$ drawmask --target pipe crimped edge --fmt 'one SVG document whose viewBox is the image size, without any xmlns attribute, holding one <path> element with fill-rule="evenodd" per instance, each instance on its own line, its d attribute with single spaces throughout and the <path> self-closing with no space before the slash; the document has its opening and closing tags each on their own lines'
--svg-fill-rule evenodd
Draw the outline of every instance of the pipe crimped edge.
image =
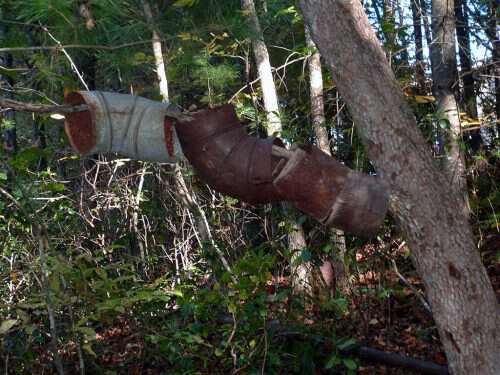
<svg viewBox="0 0 500 375">
<path fill-rule="evenodd" d="M 283 146 L 281 140 L 274 138 L 261 139 L 248 134 L 246 127 L 241 124 L 232 105 L 224 105 L 217 108 L 198 111 L 190 114 L 192 120 L 179 122 L 172 118 L 166 118 L 175 125 L 185 155 L 197 172 L 208 185 L 219 192 L 232 196 L 252 204 L 274 202 L 282 199 L 273 185 L 273 172 L 280 159 L 272 155 L 272 145 Z"/>
<path fill-rule="evenodd" d="M 353 171 L 317 148 L 310 145 L 300 146 L 294 145 L 291 156 L 276 178 L 274 184 L 283 198 L 293 203 L 298 209 L 307 213 L 322 223 L 337 228 L 364 238 L 372 237 L 383 222 L 388 208 L 389 198 L 385 185 L 376 177 Z"/>
<path fill-rule="evenodd" d="M 130 95 L 96 91 L 79 91 L 68 94 L 65 98 L 65 103 L 73 105 L 87 104 L 89 109 L 85 111 L 66 114 L 65 129 L 72 147 L 78 152 L 85 155 L 96 153 L 102 153 L 113 152 L 136 159 L 160 162 L 174 163 L 183 158 L 182 149 L 174 127 L 164 119 L 166 110 L 172 107 L 168 104 Z"/>
</svg>

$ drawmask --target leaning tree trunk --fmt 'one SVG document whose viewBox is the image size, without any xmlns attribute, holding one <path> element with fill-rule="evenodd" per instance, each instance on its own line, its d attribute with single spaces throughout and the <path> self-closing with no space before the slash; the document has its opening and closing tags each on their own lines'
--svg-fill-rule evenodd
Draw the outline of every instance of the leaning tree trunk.
<svg viewBox="0 0 500 375">
<path fill-rule="evenodd" d="M 430 46 L 433 86 L 433 91 L 438 103 L 438 114 L 442 117 L 438 120 L 445 120 L 449 128 L 445 137 L 448 146 L 445 152 L 446 159 L 445 169 L 448 174 L 449 183 L 457 192 L 461 199 L 459 208 L 466 216 L 470 211 L 467 187 L 465 158 L 461 148 L 461 125 L 458 107 L 453 90 L 456 75 L 456 56 L 455 33 L 454 0 L 432 0 L 432 25 L 433 41 Z"/>
<path fill-rule="evenodd" d="M 255 8 L 254 0 L 241 0 L 242 9 L 249 22 L 252 34 L 251 38 L 253 50 L 260 79 L 267 120 L 266 131 L 269 136 L 278 135 L 282 132 L 282 126 L 279 114 L 279 109 L 277 92 L 272 73 L 269 55 L 264 39 L 259 20 Z M 300 263 L 295 265 L 296 255 L 292 260 L 292 282 L 297 290 L 309 294 L 310 292 L 310 284 L 307 278 L 310 272 L 310 266 L 306 263 Z M 292 231 L 288 236 L 289 249 L 296 254 L 306 246 L 305 234 L 302 225 L 293 222 Z"/>
<path fill-rule="evenodd" d="M 424 283 L 452 373 L 456 375 L 468 375 L 472 374 L 491 375 L 497 374 L 500 367 L 500 336 L 498 332 L 498 305 L 490 281 L 476 249 L 471 228 L 465 215 L 457 210 L 460 200 L 449 184 L 446 177 L 436 167 L 430 151 L 418 129 L 414 115 L 405 101 L 398 83 L 386 60 L 377 38 L 359 0 L 302 0 L 301 5 L 315 41 L 331 68 L 333 77 L 350 110 L 370 157 L 380 176 L 392 190 L 391 211 L 412 250 L 412 259 Z"/>
</svg>

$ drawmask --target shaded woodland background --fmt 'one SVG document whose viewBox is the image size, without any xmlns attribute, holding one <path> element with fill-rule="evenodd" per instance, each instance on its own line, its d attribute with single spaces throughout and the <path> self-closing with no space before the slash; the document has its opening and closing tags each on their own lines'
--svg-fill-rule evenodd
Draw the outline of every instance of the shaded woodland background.
<svg viewBox="0 0 500 375">
<path fill-rule="evenodd" d="M 67 143 L 61 120 L 47 114 L 14 111 L 1 107 L 0 196 L 0 361 L 4 374 L 57 373 L 61 374 L 262 373 L 325 374 L 329 373 L 400 374 L 405 371 L 364 363 L 345 349 L 356 342 L 446 365 L 446 359 L 421 282 L 410 260 L 411 251 L 389 216 L 375 239 L 367 241 L 324 227 L 308 217 L 281 205 L 252 206 L 215 192 L 202 183 L 190 167 L 137 162 L 114 155 L 76 156 Z M 289 143 L 312 143 L 329 150 L 334 157 L 354 169 L 375 174 L 352 119 L 327 68 L 322 68 L 324 120 L 318 122 L 311 103 L 311 61 L 321 62 L 297 8 L 289 1 L 256 1 L 258 28 L 249 19 L 252 2 L 180 0 L 176 1 L 22 1 L 3 1 L 0 6 L 0 97 L 31 103 L 57 104 L 72 90 L 85 89 L 122 92 L 175 103 L 186 111 L 232 102 L 252 133 L 263 135 L 277 132 Z M 375 0 L 363 4 L 437 164 L 444 167 L 454 148 L 465 161 L 464 178 L 476 243 L 498 297 L 500 290 L 499 190 L 500 46 L 498 39 L 498 4 L 492 0 L 457 0 L 454 14 L 457 64 L 451 72 L 453 94 L 459 106 L 459 143 L 448 141 L 455 134 L 454 123 L 436 104 L 436 80 L 444 76 L 431 67 L 429 46 L 433 40 L 429 1 Z M 258 47 L 268 50 L 278 99 L 275 110 L 266 109 L 259 72 Z M 328 281 L 318 270 L 327 264 L 333 273 Z M 164 67 L 159 66 L 158 44 Z"/>
</svg>

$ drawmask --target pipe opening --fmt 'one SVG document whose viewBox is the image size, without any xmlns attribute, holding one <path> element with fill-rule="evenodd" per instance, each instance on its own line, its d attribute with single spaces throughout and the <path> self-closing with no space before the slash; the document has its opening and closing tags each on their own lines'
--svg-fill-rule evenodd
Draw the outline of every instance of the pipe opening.
<svg viewBox="0 0 500 375">
<path fill-rule="evenodd" d="M 75 150 L 82 154 L 89 154 L 96 144 L 97 133 L 94 119 L 90 110 L 85 111 L 75 112 L 66 114 L 65 119 L 65 130 L 71 145 Z M 86 102 L 83 96 L 77 92 L 73 92 L 65 96 L 64 103 L 72 105 L 88 104 L 90 109 L 90 104 Z"/>
</svg>

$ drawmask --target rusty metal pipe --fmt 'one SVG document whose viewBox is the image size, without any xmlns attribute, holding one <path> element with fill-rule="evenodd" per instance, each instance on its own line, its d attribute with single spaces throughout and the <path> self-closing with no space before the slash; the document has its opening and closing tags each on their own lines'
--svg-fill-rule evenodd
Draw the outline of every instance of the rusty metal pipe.
<svg viewBox="0 0 500 375">
<path fill-rule="evenodd" d="M 370 237 L 374 235 L 384 219 L 388 206 L 388 195 L 387 190 L 380 180 L 376 177 L 353 171 L 312 145 L 299 147 L 294 145 L 291 150 L 286 150 L 280 140 L 276 138 L 261 139 L 247 134 L 246 130 L 240 123 L 232 106 L 226 105 L 218 108 L 205 110 L 193 114 L 190 121 L 172 121 L 175 125 L 186 157 L 201 176 L 215 190 L 251 203 L 265 203 L 277 201 L 289 201 L 302 211 L 309 214 L 320 222 L 362 237 Z"/>
<path fill-rule="evenodd" d="M 252 204 L 273 202 L 283 200 L 273 184 L 273 172 L 281 158 L 273 156 L 271 151 L 273 147 L 283 146 L 281 140 L 274 138 L 261 139 L 247 134 L 246 127 L 241 124 L 232 106 L 225 105 L 217 108 L 199 111 L 191 114 L 192 120 L 179 122 L 174 119 L 166 119 L 175 125 L 185 155 L 198 173 L 208 185 L 220 192 L 235 197 Z"/>
<path fill-rule="evenodd" d="M 332 226 L 362 237 L 373 236 L 383 221 L 388 207 L 388 191 L 378 178 L 351 170 L 314 146 L 294 146 L 289 150 L 285 149 L 281 140 L 277 138 L 264 139 L 249 135 L 245 126 L 241 124 L 232 106 L 228 105 L 196 112 L 183 119 L 179 116 L 171 117 L 167 105 L 149 100 L 128 95 L 98 92 L 76 92 L 66 96 L 65 103 L 73 105 L 88 104 L 89 110 L 66 114 L 65 128 L 73 148 L 83 154 L 103 152 L 115 152 L 137 159 L 164 162 L 175 162 L 185 156 L 205 182 L 215 190 L 253 204 L 281 201 L 288 201 L 323 224 Z"/>
</svg>

